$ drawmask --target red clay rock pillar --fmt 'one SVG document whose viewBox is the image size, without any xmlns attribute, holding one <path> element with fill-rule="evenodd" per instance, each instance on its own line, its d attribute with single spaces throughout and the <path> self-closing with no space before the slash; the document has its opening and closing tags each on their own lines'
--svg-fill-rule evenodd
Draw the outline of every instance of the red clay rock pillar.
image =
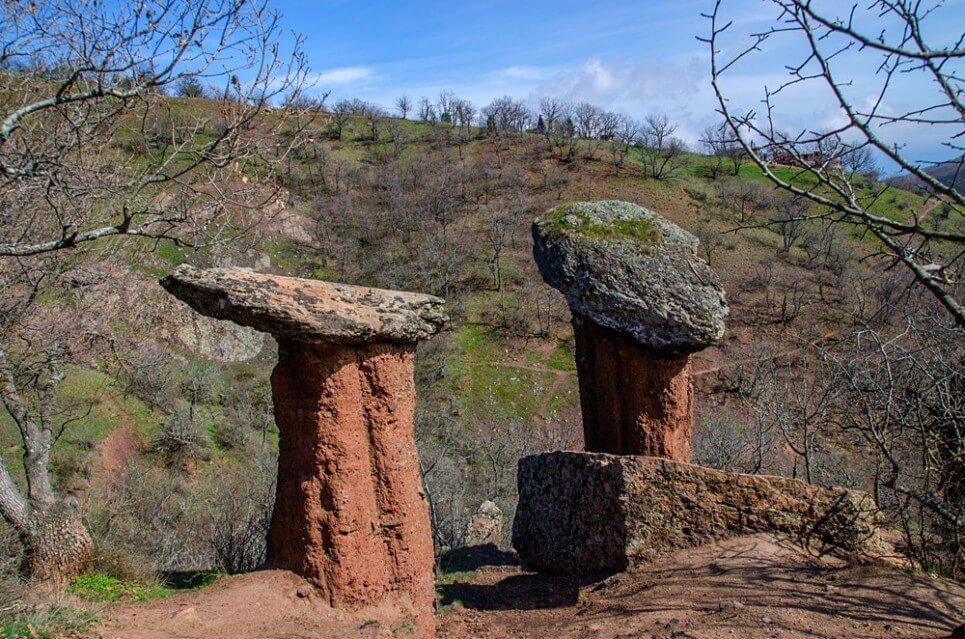
<svg viewBox="0 0 965 639">
<path fill-rule="evenodd" d="M 626 455 L 646 455 L 681 461 L 690 461 L 693 405 L 694 398 L 692 368 L 689 355 L 660 355 L 620 333 L 600 326 L 580 315 L 574 315 L 572 322 L 576 341 L 576 355 L 586 451 Z"/>
<path fill-rule="evenodd" d="M 690 461 L 693 406 L 693 380 L 690 355 L 715 343 L 723 334 L 727 308 L 722 287 L 710 267 L 697 256 L 698 239 L 656 214 L 637 205 L 616 201 L 566 203 L 543 214 L 533 223 L 534 257 L 545 281 L 565 294 L 573 319 L 586 451 L 594 452 L 662 457 L 680 461 Z"/>
<path fill-rule="evenodd" d="M 162 286 L 201 313 L 272 333 L 279 342 L 279 360 L 271 379 L 280 443 L 276 501 L 268 541 L 268 565 L 292 570 L 310 580 L 332 606 L 353 611 L 386 604 L 414 623 L 414 632 L 406 635 L 426 639 L 434 637 L 434 558 L 428 510 L 422 490 L 413 433 L 414 389 L 413 360 L 416 342 L 437 332 L 447 318 L 437 297 L 261 274 L 239 269 L 198 269 L 183 265 L 161 281 Z"/>
<path fill-rule="evenodd" d="M 420 627 L 431 628 L 434 593 L 432 538 L 421 484 L 413 435 L 414 386 L 413 379 L 414 345 L 380 343 L 356 346 L 279 342 L 279 361 L 271 377 L 276 419 L 280 432 L 280 470 L 269 538 L 268 561 L 270 566 L 290 569 L 315 583 L 333 607 L 358 609 L 406 595 Z"/>
</svg>

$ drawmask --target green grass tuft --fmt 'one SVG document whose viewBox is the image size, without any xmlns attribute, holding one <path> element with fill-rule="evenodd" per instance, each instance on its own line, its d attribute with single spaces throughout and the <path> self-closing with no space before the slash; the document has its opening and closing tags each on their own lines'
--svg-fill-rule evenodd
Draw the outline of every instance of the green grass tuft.
<svg viewBox="0 0 965 639">
<path fill-rule="evenodd" d="M 68 588 L 68 592 L 88 601 L 99 602 L 114 602 L 124 598 L 139 602 L 154 599 L 163 599 L 176 594 L 177 590 L 163 585 L 155 584 L 143 585 L 119 580 L 114 577 L 100 573 L 89 573 L 78 577 L 73 580 Z"/>
<path fill-rule="evenodd" d="M 20 613 L 14 615 L 4 616 L 0 615 L 0 639 L 57 639 L 64 636 L 75 636 L 88 630 L 98 621 L 97 617 L 87 611 L 55 606 L 38 612 Z"/>
<path fill-rule="evenodd" d="M 557 345 L 547 361 L 547 366 L 555 370 L 566 371 L 572 371 L 576 370 L 575 358 L 568 342 L 564 340 L 557 340 Z"/>
<path fill-rule="evenodd" d="M 155 251 L 156 256 L 172 267 L 176 267 L 184 263 L 186 259 L 183 250 L 170 240 L 163 240 L 159 242 Z"/>
<path fill-rule="evenodd" d="M 123 599 L 138 602 L 156 599 L 164 599 L 186 590 L 197 590 L 213 583 L 219 575 L 208 572 L 179 575 L 160 583 L 142 584 L 120 580 L 110 575 L 95 572 L 79 576 L 72 581 L 67 591 L 82 599 L 94 602 L 114 602 Z"/>
</svg>

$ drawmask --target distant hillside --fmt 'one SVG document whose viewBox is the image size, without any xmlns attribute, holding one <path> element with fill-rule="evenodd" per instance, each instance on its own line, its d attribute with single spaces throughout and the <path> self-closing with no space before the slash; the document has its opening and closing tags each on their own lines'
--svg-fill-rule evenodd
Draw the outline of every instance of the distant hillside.
<svg viewBox="0 0 965 639">
<path fill-rule="evenodd" d="M 965 155 L 961 159 L 942 163 L 924 171 L 947 186 L 952 186 L 961 192 L 965 182 Z M 903 174 L 887 180 L 890 185 L 910 191 L 921 192 L 926 190 L 921 179 L 913 175 Z"/>
</svg>

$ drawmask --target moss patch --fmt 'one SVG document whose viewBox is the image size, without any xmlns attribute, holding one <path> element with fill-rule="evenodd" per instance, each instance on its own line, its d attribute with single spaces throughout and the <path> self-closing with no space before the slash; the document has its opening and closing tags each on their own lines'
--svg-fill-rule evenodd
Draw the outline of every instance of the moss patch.
<svg viewBox="0 0 965 639">
<path fill-rule="evenodd" d="M 578 205 L 564 204 L 549 211 L 540 219 L 540 226 L 547 240 L 554 241 L 572 233 L 592 238 L 615 239 L 630 239 L 641 243 L 652 244 L 659 243 L 662 238 L 661 230 L 648 219 L 629 220 L 616 219 L 605 223 L 595 219 Z"/>
</svg>

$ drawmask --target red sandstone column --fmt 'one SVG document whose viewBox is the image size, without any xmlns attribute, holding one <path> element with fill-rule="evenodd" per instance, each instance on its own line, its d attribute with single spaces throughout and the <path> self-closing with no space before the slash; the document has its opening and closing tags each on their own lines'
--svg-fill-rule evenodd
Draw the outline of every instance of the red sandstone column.
<svg viewBox="0 0 965 639">
<path fill-rule="evenodd" d="M 600 326 L 582 315 L 574 314 L 573 323 L 576 345 L 576 355 L 586 451 L 592 452 L 652 456 L 690 462 L 694 390 L 690 355 L 662 355 L 647 348 L 631 337 Z"/>
<path fill-rule="evenodd" d="M 242 269 L 199 269 L 184 264 L 159 282 L 165 289 L 202 314 L 272 333 L 279 343 L 279 361 L 271 377 L 276 417 L 281 436 L 276 500 L 268 541 L 268 564 L 289 569 L 312 581 L 332 606 L 352 610 L 385 604 L 402 619 L 416 621 L 416 639 L 434 637 L 433 547 L 427 507 L 422 491 L 413 431 L 414 401 L 413 360 L 416 341 L 430 338 L 447 322 L 443 300 L 432 296 L 264 274 Z"/>
<path fill-rule="evenodd" d="M 290 569 L 316 583 L 331 605 L 355 610 L 384 602 L 412 607 L 411 614 L 419 625 L 418 638 L 434 636 L 433 548 L 427 508 L 421 486 L 413 434 L 414 389 L 413 374 L 414 344 L 375 343 L 362 345 L 314 344 L 279 340 L 279 361 L 271 377 L 276 419 L 281 435 L 277 496 L 269 535 L 268 564 Z"/>
</svg>

